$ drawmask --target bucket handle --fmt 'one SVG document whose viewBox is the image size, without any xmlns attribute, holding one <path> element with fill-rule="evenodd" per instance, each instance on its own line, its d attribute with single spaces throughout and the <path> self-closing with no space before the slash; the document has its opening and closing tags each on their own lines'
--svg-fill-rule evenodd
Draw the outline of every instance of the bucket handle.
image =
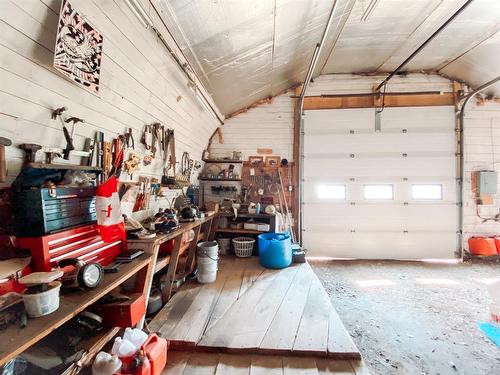
<svg viewBox="0 0 500 375">
<path fill-rule="evenodd" d="M 206 250 L 204 249 L 203 251 L 205 256 L 214 261 L 218 261 L 219 257 L 216 257 L 215 259 L 208 255 Z"/>
</svg>

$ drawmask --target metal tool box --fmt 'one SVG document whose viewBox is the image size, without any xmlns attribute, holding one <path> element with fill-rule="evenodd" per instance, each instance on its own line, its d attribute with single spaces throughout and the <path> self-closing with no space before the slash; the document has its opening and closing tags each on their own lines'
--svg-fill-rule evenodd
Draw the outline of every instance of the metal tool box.
<svg viewBox="0 0 500 375">
<path fill-rule="evenodd" d="M 18 238 L 18 247 L 22 249 L 28 249 L 32 257 L 32 267 L 35 272 L 42 271 L 46 272 L 56 268 L 61 260 L 68 258 L 75 258 L 80 259 L 86 262 L 97 262 L 104 266 L 113 262 L 118 255 L 126 250 L 126 242 L 119 238 L 110 242 L 104 242 L 99 233 L 97 224 L 92 224 L 66 230 L 53 234 L 43 236 Z"/>
<path fill-rule="evenodd" d="M 38 188 L 19 191 L 14 194 L 14 203 L 16 232 L 16 236 L 21 237 L 34 237 L 56 232 L 64 229 L 95 222 L 96 221 L 95 200 L 96 187 L 58 187 L 56 188 Z"/>
</svg>

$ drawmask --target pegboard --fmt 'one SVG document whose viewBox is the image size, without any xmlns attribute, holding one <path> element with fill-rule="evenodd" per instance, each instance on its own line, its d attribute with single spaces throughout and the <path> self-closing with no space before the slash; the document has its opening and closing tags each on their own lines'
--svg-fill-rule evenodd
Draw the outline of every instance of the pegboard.
<svg viewBox="0 0 500 375">
<path fill-rule="evenodd" d="M 294 166 L 292 161 L 286 167 L 280 166 L 251 166 L 248 162 L 244 162 L 242 170 L 242 187 L 250 188 L 246 203 L 253 202 L 255 203 L 268 204 L 280 205 L 280 199 L 278 194 L 279 182 L 278 172 L 280 172 L 282 177 L 284 193 L 288 206 L 289 211 L 293 211 L 293 206 L 295 199 L 295 191 L 293 190 L 294 172 Z M 264 189 L 263 195 L 258 195 L 258 189 Z M 251 175 L 252 168 L 254 173 Z"/>
</svg>

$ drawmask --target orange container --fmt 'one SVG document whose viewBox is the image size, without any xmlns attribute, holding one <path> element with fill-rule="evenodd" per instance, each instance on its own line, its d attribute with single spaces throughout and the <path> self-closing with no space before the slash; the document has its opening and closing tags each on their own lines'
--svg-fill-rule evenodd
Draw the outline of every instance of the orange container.
<svg viewBox="0 0 500 375">
<path fill-rule="evenodd" d="M 471 237 L 468 239 L 469 251 L 472 255 L 479 255 L 486 256 L 497 255 L 497 249 L 496 242 L 494 238 L 486 237 Z"/>
<path fill-rule="evenodd" d="M 111 327 L 123 327 L 123 328 L 135 326 L 142 318 L 145 315 L 146 309 L 145 299 L 143 293 L 134 293 L 127 295 L 131 298 L 127 301 L 105 304 L 96 306 L 97 313 L 102 316 L 105 325 Z"/>
<path fill-rule="evenodd" d="M 151 370 L 151 375 L 160 375 L 164 369 L 166 365 L 167 361 L 167 353 L 168 345 L 167 340 L 159 337 L 155 334 L 151 334 L 141 348 L 149 361 Z"/>
<path fill-rule="evenodd" d="M 494 239 L 497 252 L 497 254 L 500 254 L 500 236 L 496 236 L 492 238 Z"/>
</svg>

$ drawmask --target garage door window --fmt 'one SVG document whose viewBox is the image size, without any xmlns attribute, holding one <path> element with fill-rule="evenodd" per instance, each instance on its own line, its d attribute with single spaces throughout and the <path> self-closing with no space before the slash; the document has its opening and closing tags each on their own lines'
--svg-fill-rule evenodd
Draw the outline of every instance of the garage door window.
<svg viewBox="0 0 500 375">
<path fill-rule="evenodd" d="M 394 198 L 393 185 L 363 185 L 363 193 L 364 199 L 369 200 L 391 200 Z"/>
<path fill-rule="evenodd" d="M 345 200 L 346 198 L 346 186 L 344 185 L 320 185 L 318 188 L 318 197 L 321 199 L 328 199 Z"/>
<path fill-rule="evenodd" d="M 412 199 L 417 200 L 443 200 L 443 189 L 442 185 L 438 184 L 420 184 L 418 185 L 412 185 Z"/>
</svg>

